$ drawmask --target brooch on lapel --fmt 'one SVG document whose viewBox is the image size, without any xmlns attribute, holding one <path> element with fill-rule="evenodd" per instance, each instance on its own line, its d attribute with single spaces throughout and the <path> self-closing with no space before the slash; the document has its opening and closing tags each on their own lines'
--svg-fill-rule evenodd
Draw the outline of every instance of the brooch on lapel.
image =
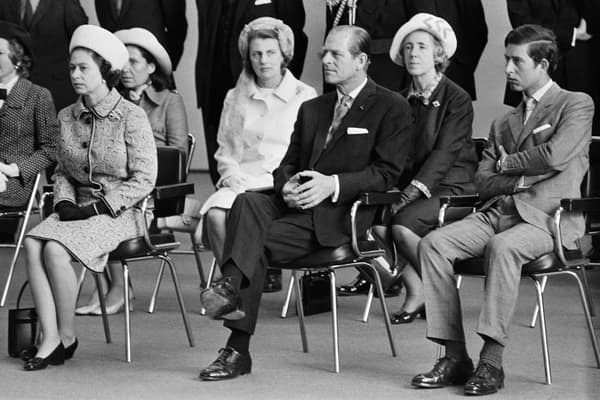
<svg viewBox="0 0 600 400">
<path fill-rule="evenodd" d="M 432 105 L 437 108 L 438 107 L 440 106 L 440 103 L 436 100 L 432 102 Z"/>
<path fill-rule="evenodd" d="M 122 119 L 123 115 L 123 114 L 120 110 L 116 109 L 114 109 L 110 112 L 109 112 L 108 116 L 107 116 L 109 120 L 114 121 L 118 121 Z"/>
</svg>

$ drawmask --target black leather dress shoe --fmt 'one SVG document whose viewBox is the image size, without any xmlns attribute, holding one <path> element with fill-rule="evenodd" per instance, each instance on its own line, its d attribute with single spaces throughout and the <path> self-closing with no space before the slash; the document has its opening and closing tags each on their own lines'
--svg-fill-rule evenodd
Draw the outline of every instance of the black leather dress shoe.
<svg viewBox="0 0 600 400">
<path fill-rule="evenodd" d="M 27 371 L 34 371 L 44 369 L 49 365 L 60 365 L 64 364 L 64 352 L 65 350 L 62 341 L 46 358 L 34 357 L 30 359 L 25 363 L 24 368 Z"/>
<path fill-rule="evenodd" d="M 359 274 L 355 279 L 355 280 L 350 283 L 346 285 L 343 285 L 337 288 L 338 295 L 349 296 L 359 295 L 364 294 L 368 294 L 370 286 L 370 282 L 361 275 L 363 274 Z"/>
<path fill-rule="evenodd" d="M 474 369 L 472 361 L 470 359 L 459 361 L 449 357 L 443 357 L 438 360 L 432 370 L 428 372 L 416 375 L 412 380 L 411 385 L 422 388 L 439 388 L 451 385 L 461 385 L 465 383 L 472 374 Z"/>
<path fill-rule="evenodd" d="M 18 356 L 21 360 L 26 362 L 33 358 L 36 355 L 38 350 L 36 346 L 32 346 L 25 348 L 19 352 Z"/>
<path fill-rule="evenodd" d="M 465 395 L 486 395 L 495 393 L 504 386 L 504 372 L 502 368 L 499 369 L 485 362 L 480 362 L 477 367 L 473 375 L 468 380 L 465 385 L 464 390 Z"/>
<path fill-rule="evenodd" d="M 210 365 L 199 373 L 199 377 L 201 380 L 210 381 L 215 381 L 235 378 L 237 376 L 251 373 L 252 360 L 249 354 L 241 354 L 231 347 L 227 347 L 220 349 L 218 358 Z"/>
<path fill-rule="evenodd" d="M 270 293 L 277 292 L 282 290 L 282 279 L 281 270 L 268 268 L 265 279 L 263 290 L 264 293 Z"/>
<path fill-rule="evenodd" d="M 423 305 L 413 312 L 402 311 L 395 313 L 390 316 L 390 322 L 393 324 L 405 324 L 410 323 L 417 317 L 421 317 L 422 319 L 426 319 L 426 315 L 425 306 Z"/>
<path fill-rule="evenodd" d="M 232 284 L 230 277 L 225 277 L 215 282 L 208 288 L 201 291 L 200 298 L 202 305 L 205 309 L 208 316 L 214 319 L 238 320 L 245 317 L 245 312 L 240 309 L 241 303 L 238 291 Z"/>
</svg>

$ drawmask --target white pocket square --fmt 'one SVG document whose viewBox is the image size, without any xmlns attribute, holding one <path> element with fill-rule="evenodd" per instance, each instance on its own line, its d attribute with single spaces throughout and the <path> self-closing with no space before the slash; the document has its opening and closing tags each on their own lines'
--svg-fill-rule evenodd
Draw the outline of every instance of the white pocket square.
<svg viewBox="0 0 600 400">
<path fill-rule="evenodd" d="M 356 135 L 367 134 L 369 133 L 368 129 L 364 128 L 352 127 L 348 127 L 347 130 L 347 134 L 350 135 Z"/>
<path fill-rule="evenodd" d="M 257 6 L 259 5 L 270 4 L 271 2 L 271 0 L 255 0 L 255 4 L 253 5 Z"/>
<path fill-rule="evenodd" d="M 533 129 L 532 133 L 535 134 L 536 134 L 547 129 L 552 127 L 552 125 L 548 123 L 545 124 L 540 126 L 534 129 Z"/>
</svg>

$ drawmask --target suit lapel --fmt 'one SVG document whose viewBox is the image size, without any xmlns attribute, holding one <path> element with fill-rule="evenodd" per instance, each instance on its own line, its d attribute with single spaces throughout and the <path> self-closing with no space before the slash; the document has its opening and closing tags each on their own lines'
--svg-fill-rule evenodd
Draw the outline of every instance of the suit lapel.
<svg viewBox="0 0 600 400">
<path fill-rule="evenodd" d="M 333 112 L 337 98 L 336 91 L 333 91 L 328 94 L 324 95 L 324 102 L 323 106 L 319 108 L 319 112 L 315 135 L 313 142 L 313 147 L 309 163 L 309 168 L 313 168 L 323 151 L 324 146 L 327 134 L 333 118 Z"/>
<path fill-rule="evenodd" d="M 36 9 L 32 17 L 31 25 L 30 30 L 39 22 L 49 9 L 51 5 L 52 1 L 53 0 L 40 0 Z"/>
<path fill-rule="evenodd" d="M 131 0 L 122 0 L 121 10 L 119 15 L 119 19 L 127 13 L 131 5 Z"/>
<path fill-rule="evenodd" d="M 24 106 L 27 93 L 31 84 L 27 81 L 20 78 L 10 92 L 2 107 L 0 110 L 0 117 L 3 117 L 8 111 L 8 109 L 14 109 L 21 108 Z"/>
<path fill-rule="evenodd" d="M 517 144 L 517 149 L 519 149 L 526 140 L 532 133 L 534 129 L 538 126 L 538 122 L 551 111 L 550 109 L 554 102 L 555 97 L 558 92 L 558 86 L 554 83 L 548 90 L 544 95 L 541 100 L 536 106 L 527 122 L 523 128 L 523 132 L 519 137 Z"/>
<path fill-rule="evenodd" d="M 518 143 L 523 130 L 524 103 L 522 101 L 518 106 L 514 108 L 509 116 L 508 121 L 509 126 L 514 142 L 514 143 Z"/>
</svg>

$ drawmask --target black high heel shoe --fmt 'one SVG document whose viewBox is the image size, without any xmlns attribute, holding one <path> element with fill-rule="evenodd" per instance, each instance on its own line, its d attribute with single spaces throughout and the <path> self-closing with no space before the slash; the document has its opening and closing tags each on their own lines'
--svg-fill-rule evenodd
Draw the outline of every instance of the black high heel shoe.
<svg viewBox="0 0 600 400">
<path fill-rule="evenodd" d="M 75 340 L 71 345 L 70 345 L 64 348 L 64 358 L 65 360 L 72 359 L 75 352 L 78 346 L 78 341 L 76 337 Z"/>
<path fill-rule="evenodd" d="M 64 364 L 65 354 L 65 349 L 62 342 L 45 358 L 35 357 L 26 362 L 24 366 L 24 370 L 29 371 L 34 371 L 44 369 L 49 365 L 60 365 Z"/>
<path fill-rule="evenodd" d="M 426 319 L 426 315 L 425 306 L 423 305 L 413 312 L 402 311 L 398 313 L 394 313 L 390 318 L 390 322 L 393 324 L 405 324 L 413 322 L 414 319 L 419 316 L 423 319 Z"/>
</svg>

